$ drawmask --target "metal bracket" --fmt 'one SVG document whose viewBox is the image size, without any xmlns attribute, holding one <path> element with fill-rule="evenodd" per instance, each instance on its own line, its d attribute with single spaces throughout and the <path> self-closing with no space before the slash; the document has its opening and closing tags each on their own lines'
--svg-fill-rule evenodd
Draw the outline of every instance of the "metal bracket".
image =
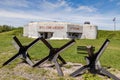
<svg viewBox="0 0 120 80">
<path fill-rule="evenodd" d="M 120 80 L 119 78 L 118 78 L 114 75 L 109 72 L 103 68 L 101 66 L 99 61 L 100 57 L 103 53 L 104 51 L 107 47 L 110 41 L 107 39 L 106 40 L 103 44 L 99 50 L 95 55 L 93 52 L 93 47 L 91 46 L 89 46 L 87 52 L 88 50 L 88 55 L 89 56 L 85 57 L 87 62 L 87 65 L 85 65 L 77 70 L 71 74 L 70 75 L 70 76 L 75 77 L 83 73 L 87 70 L 92 73 L 94 74 L 98 74 L 106 76 L 115 80 Z"/>
<path fill-rule="evenodd" d="M 52 44 L 49 44 L 46 40 L 42 38 L 41 40 L 50 50 L 49 55 L 44 58 L 36 63 L 36 64 L 33 65 L 33 67 L 37 67 L 36 66 L 44 64 L 46 61 L 50 61 L 54 63 L 57 70 L 59 76 L 63 76 L 63 73 L 60 67 L 60 65 L 57 60 L 57 59 L 62 60 L 60 61 L 64 64 L 66 64 L 65 60 L 60 56 L 60 53 L 66 49 L 71 46 L 75 43 L 75 40 L 73 39 L 61 47 L 59 48 L 54 48 L 50 45 Z"/>
<path fill-rule="evenodd" d="M 33 65 L 33 62 L 32 62 L 28 53 L 27 50 L 31 47 L 39 40 L 41 39 L 39 38 L 36 39 L 28 45 L 27 46 L 23 46 L 16 36 L 13 37 L 13 38 L 17 45 L 15 45 L 15 46 L 18 50 L 18 53 L 16 54 L 4 63 L 3 66 L 4 66 L 10 63 L 16 59 L 16 58 L 20 57 L 31 66 Z M 16 47 L 16 46 L 17 46 L 18 47 Z"/>
</svg>

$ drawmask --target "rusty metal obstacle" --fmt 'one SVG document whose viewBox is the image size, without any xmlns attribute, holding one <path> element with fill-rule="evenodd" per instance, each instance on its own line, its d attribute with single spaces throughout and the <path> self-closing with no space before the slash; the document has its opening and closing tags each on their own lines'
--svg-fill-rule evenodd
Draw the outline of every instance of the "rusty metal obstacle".
<svg viewBox="0 0 120 80">
<path fill-rule="evenodd" d="M 39 42 L 40 37 L 36 39 L 32 42 L 26 46 L 23 46 L 19 40 L 15 35 L 13 38 L 17 45 L 17 47 L 16 47 L 18 51 L 18 53 L 16 54 L 4 63 L 3 66 L 4 66 L 10 63 L 16 59 L 16 58 L 20 57 L 26 62 L 30 65 L 32 66 L 33 64 L 33 62 L 32 62 L 30 57 L 27 51 L 30 47 L 32 47 L 38 40 Z M 15 44 L 14 46 L 16 46 Z"/>
<path fill-rule="evenodd" d="M 59 76 L 63 76 L 64 75 L 61 68 L 59 63 L 58 60 L 58 59 L 63 63 L 61 64 L 66 64 L 66 61 L 61 57 L 60 53 L 65 50 L 69 47 L 73 45 L 75 42 L 75 40 L 73 39 L 68 42 L 59 48 L 56 48 L 52 47 L 52 45 L 46 40 L 42 37 L 40 37 L 36 39 L 29 44 L 25 46 L 23 46 L 19 40 L 15 35 L 13 38 L 17 46 L 18 53 L 16 54 L 4 63 L 3 66 L 4 66 L 10 63 L 16 59 L 16 58 L 20 57 L 27 63 L 31 66 L 33 67 L 40 66 L 46 62 L 49 61 L 53 62 L 57 70 Z M 85 57 L 87 64 L 88 65 L 85 65 L 74 72 L 70 74 L 70 76 L 75 77 L 82 74 L 87 70 L 92 73 L 94 74 L 98 74 L 106 76 L 111 78 L 115 80 L 120 80 L 120 79 L 116 77 L 116 76 L 112 74 L 102 67 L 99 60 L 101 56 L 107 47 L 110 42 L 107 38 L 101 47 L 96 54 L 95 52 L 94 54 L 94 47 L 92 46 L 87 46 L 87 48 L 88 56 Z M 32 47 L 35 43 L 36 43 L 40 40 L 47 46 L 49 50 L 49 54 L 46 57 L 34 64 L 31 59 L 27 51 L 28 51 L 28 49 Z"/>
<path fill-rule="evenodd" d="M 43 38 L 41 39 L 43 42 L 49 49 L 50 50 L 49 55 L 46 56 L 46 57 L 39 61 L 35 64 L 32 66 L 34 67 L 38 66 L 39 64 L 39 66 L 43 64 L 47 61 L 50 61 L 54 63 L 57 70 L 59 76 L 63 76 L 64 75 L 61 68 L 60 69 L 60 64 L 59 64 L 57 59 L 61 60 L 63 64 L 66 64 L 66 62 L 60 55 L 60 53 L 66 49 L 71 46 L 75 43 L 75 40 L 73 39 L 61 47 L 59 48 L 53 48 L 50 43 L 49 43 L 44 39 Z"/>
<path fill-rule="evenodd" d="M 32 42 L 26 46 L 23 46 L 19 40 L 15 35 L 13 38 L 17 45 L 16 49 L 17 48 L 18 49 L 18 53 L 16 54 L 4 63 L 3 62 L 3 66 L 4 66 L 10 63 L 16 59 L 16 58 L 20 57 L 31 66 L 35 67 L 44 63 L 47 61 L 50 61 L 54 63 L 56 68 L 57 68 L 57 71 L 60 76 L 63 76 L 63 73 L 60 67 L 60 65 L 57 60 L 58 59 L 63 63 L 61 64 L 66 64 L 66 62 L 60 55 L 60 53 L 66 49 L 71 46 L 75 43 L 75 40 L 73 39 L 61 47 L 59 48 L 53 48 L 49 42 L 42 37 L 40 37 L 36 39 Z M 44 58 L 35 64 L 33 63 L 27 51 L 30 47 L 32 47 L 35 43 L 39 41 L 40 39 L 49 49 L 50 50 L 49 55 Z M 15 44 L 14 46 L 16 46 Z"/>
<path fill-rule="evenodd" d="M 74 72 L 70 74 L 70 76 L 75 77 L 82 74 L 83 74 L 87 69 L 90 73 L 103 75 L 113 79 L 114 80 L 120 80 L 119 78 L 118 78 L 114 75 L 109 72 L 100 65 L 100 60 L 99 62 L 100 57 L 103 53 L 104 51 L 107 47 L 110 41 L 107 39 L 105 41 L 99 50 L 96 54 L 93 53 L 94 51 L 92 46 L 90 46 L 87 48 L 88 54 L 89 55 L 85 57 L 87 64 L 88 65 L 85 65 Z"/>
</svg>

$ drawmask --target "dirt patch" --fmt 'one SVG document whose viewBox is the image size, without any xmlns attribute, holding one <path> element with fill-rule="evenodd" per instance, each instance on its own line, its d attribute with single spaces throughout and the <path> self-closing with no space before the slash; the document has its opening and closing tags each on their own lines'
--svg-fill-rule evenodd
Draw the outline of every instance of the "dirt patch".
<svg viewBox="0 0 120 80">
<path fill-rule="evenodd" d="M 83 66 L 83 65 L 78 63 L 74 63 L 68 62 L 68 63 L 64 65 L 61 67 L 64 74 L 64 77 L 62 77 L 58 76 L 58 74 L 56 69 L 53 65 L 53 67 L 49 67 L 51 66 L 51 63 L 45 63 L 45 64 L 40 67 L 42 68 L 38 67 L 34 68 L 30 66 L 28 64 L 22 63 L 18 64 L 14 67 L 15 68 L 9 69 L 6 67 L 0 69 L 0 76 L 1 80 L 84 80 L 83 77 L 84 76 L 79 76 L 74 78 L 69 76 L 71 73 Z M 113 69 L 107 69 L 118 77 L 120 78 L 120 71 L 115 70 L 113 73 Z M 111 79 L 102 76 L 98 76 L 100 77 L 104 80 L 109 80 Z M 9 64 L 8 66 L 10 66 Z"/>
</svg>

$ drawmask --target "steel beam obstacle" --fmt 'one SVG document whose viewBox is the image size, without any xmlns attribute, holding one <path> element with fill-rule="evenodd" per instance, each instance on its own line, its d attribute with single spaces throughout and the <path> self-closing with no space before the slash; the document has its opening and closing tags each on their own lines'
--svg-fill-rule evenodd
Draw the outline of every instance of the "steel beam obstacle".
<svg viewBox="0 0 120 80">
<path fill-rule="evenodd" d="M 59 64 L 57 59 L 58 59 L 64 64 L 66 64 L 66 62 L 60 55 L 60 53 L 66 49 L 71 46 L 75 43 L 75 40 L 73 39 L 61 47 L 59 48 L 53 48 L 49 42 L 42 38 L 41 40 L 49 49 L 50 50 L 49 55 L 44 58 L 36 63 L 36 64 L 33 65 L 33 67 L 35 67 L 39 65 L 39 66 L 43 64 L 48 61 L 50 61 L 54 63 L 57 70 L 59 76 L 63 76 L 63 73 L 61 67 L 60 69 L 60 64 Z"/>
<path fill-rule="evenodd" d="M 103 44 L 99 50 L 95 55 L 93 52 L 93 47 L 92 46 L 87 48 L 89 49 L 87 50 L 88 52 L 88 56 L 85 57 L 86 61 L 87 61 L 87 65 L 84 66 L 80 68 L 71 74 L 70 75 L 70 76 L 75 77 L 82 74 L 87 70 L 91 73 L 94 74 L 98 74 L 106 76 L 113 79 L 114 80 L 120 80 L 119 78 L 118 78 L 114 75 L 109 72 L 101 66 L 99 61 L 100 57 L 103 53 L 104 51 L 107 47 L 110 41 L 107 39 L 106 40 Z"/>
<path fill-rule="evenodd" d="M 30 57 L 27 51 L 29 48 L 33 46 L 36 42 L 40 40 L 40 37 L 36 39 L 28 45 L 27 46 L 23 46 L 16 36 L 13 37 L 13 38 L 16 44 L 15 46 L 15 44 L 13 45 L 17 48 L 18 52 L 17 54 L 16 54 L 4 63 L 3 66 L 4 66 L 10 63 L 16 59 L 16 58 L 20 57 L 31 66 L 33 65 L 33 62 L 32 62 Z"/>
</svg>

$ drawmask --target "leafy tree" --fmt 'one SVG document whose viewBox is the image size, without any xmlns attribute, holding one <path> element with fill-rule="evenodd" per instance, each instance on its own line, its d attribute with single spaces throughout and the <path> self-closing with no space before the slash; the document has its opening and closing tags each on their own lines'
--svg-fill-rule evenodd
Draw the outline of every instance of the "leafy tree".
<svg viewBox="0 0 120 80">
<path fill-rule="evenodd" d="M 0 25 L 0 33 L 3 32 L 10 31 L 14 29 L 12 26 L 4 25 Z"/>
</svg>

